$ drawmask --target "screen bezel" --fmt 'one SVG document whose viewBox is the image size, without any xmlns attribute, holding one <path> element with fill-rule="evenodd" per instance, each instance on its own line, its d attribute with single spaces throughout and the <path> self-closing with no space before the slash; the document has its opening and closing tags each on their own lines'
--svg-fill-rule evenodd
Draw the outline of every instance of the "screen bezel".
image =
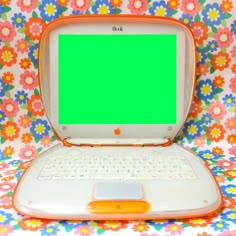
<svg viewBox="0 0 236 236">
<path fill-rule="evenodd" d="M 131 138 L 140 139 L 144 138 L 157 139 L 162 138 L 167 136 L 173 138 L 182 126 L 188 112 L 191 102 L 194 84 L 195 66 L 195 49 L 193 39 L 189 30 L 183 25 L 177 22 L 166 19 L 151 18 L 139 17 L 141 18 L 123 17 L 111 17 L 107 17 L 99 18 L 99 17 L 66 19 L 62 20 L 50 25 L 45 31 L 41 41 L 39 58 L 40 68 L 40 81 L 43 100 L 47 115 L 53 127 L 61 139 L 66 137 L 79 138 L 94 138 L 98 139 L 111 138 Z M 177 38 L 177 74 L 176 87 L 177 91 L 176 96 L 177 109 L 176 120 L 176 124 L 125 124 L 102 124 L 60 125 L 58 121 L 58 59 L 58 34 L 74 34 L 76 33 L 81 34 L 176 34 Z M 113 31 L 114 27 L 119 27 L 123 29 L 122 31 Z M 118 137 L 114 130 L 121 130 Z"/>
</svg>

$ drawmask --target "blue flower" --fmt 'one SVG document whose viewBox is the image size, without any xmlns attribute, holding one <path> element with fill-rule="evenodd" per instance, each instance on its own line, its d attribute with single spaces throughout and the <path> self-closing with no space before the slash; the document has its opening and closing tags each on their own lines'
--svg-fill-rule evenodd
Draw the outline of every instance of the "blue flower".
<svg viewBox="0 0 236 236">
<path fill-rule="evenodd" d="M 31 45 L 28 55 L 33 64 L 34 64 L 35 68 L 39 67 L 37 66 L 38 60 L 38 44 L 36 44 L 32 46 Z"/>
<path fill-rule="evenodd" d="M 23 91 L 17 91 L 16 95 L 15 93 L 15 98 L 18 103 L 21 104 L 25 104 L 28 99 L 28 95 L 25 91 L 21 90 Z"/>
<path fill-rule="evenodd" d="M 36 121 L 32 122 L 32 126 L 31 126 L 30 130 L 32 134 L 36 139 L 40 139 L 45 136 L 48 135 L 50 127 L 48 124 L 48 122 L 46 120 L 38 119 Z"/>
<path fill-rule="evenodd" d="M 95 0 L 95 4 L 92 8 L 92 11 L 97 14 L 109 14 L 114 13 L 114 9 L 111 4 L 109 0 L 97 0 L 96 2 Z"/>
<path fill-rule="evenodd" d="M 200 127 L 199 123 L 195 122 L 192 120 L 190 121 L 185 123 L 184 125 L 183 132 L 188 139 L 194 139 L 196 137 L 200 136 L 201 132 L 202 132 L 202 128 Z"/>
<path fill-rule="evenodd" d="M 209 41 L 207 45 L 208 50 L 211 52 L 217 51 L 218 47 L 218 43 L 214 40 L 210 41 Z"/>
<path fill-rule="evenodd" d="M 187 14 L 183 14 L 180 18 L 181 21 L 186 24 L 190 26 L 193 22 L 193 17 L 191 15 Z"/>
<path fill-rule="evenodd" d="M 224 14 L 221 8 L 218 3 L 215 3 L 211 4 L 207 4 L 205 8 L 202 12 L 203 18 L 203 20 L 206 25 L 213 26 L 220 25 L 222 20 L 224 19 Z"/>
<path fill-rule="evenodd" d="M 235 210 L 228 210 L 230 211 L 222 212 L 221 214 L 221 218 L 227 221 L 230 221 L 235 222 L 236 220 L 236 214 Z"/>
<path fill-rule="evenodd" d="M 21 13 L 15 13 L 11 19 L 12 19 L 12 24 L 16 26 L 16 28 L 19 28 L 24 26 L 26 22 L 26 17 Z"/>
<path fill-rule="evenodd" d="M 72 13 L 72 15 L 81 15 L 82 14 L 81 11 L 77 10 L 73 10 Z"/>
<path fill-rule="evenodd" d="M 62 12 L 62 10 L 60 6 L 58 4 L 56 0 L 43 0 L 41 5 L 39 7 L 40 12 L 40 16 L 41 16 L 43 20 L 48 21 L 50 21 L 59 17 Z"/>
<path fill-rule="evenodd" d="M 4 7 L 3 5 L 0 5 L 0 15 L 4 13 L 5 12 Z"/>
<path fill-rule="evenodd" d="M 4 112 L 2 111 L 0 111 L 0 122 L 3 122 L 5 120 L 6 116 Z"/>
<path fill-rule="evenodd" d="M 206 62 L 207 58 L 207 52 L 206 48 L 197 48 L 198 58 L 198 64 L 204 64 Z"/>
<path fill-rule="evenodd" d="M 211 170 L 214 176 L 218 176 L 221 175 L 222 177 L 224 169 L 224 168 L 219 166 L 213 165 L 215 166 L 211 167 Z M 214 162 L 216 158 L 213 158 L 213 160 Z"/>
<path fill-rule="evenodd" d="M 12 215 L 13 214 L 7 213 L 4 211 L 0 211 L 0 224 L 9 224 L 13 219 Z"/>
<path fill-rule="evenodd" d="M 5 94 L 7 90 L 7 85 L 5 83 L 1 78 L 0 80 L 0 97 L 3 97 Z"/>
<path fill-rule="evenodd" d="M 223 102 L 226 107 L 233 107 L 231 106 L 235 105 L 236 101 L 236 97 L 231 94 L 226 94 L 223 98 Z"/>
<path fill-rule="evenodd" d="M 213 120 L 211 115 L 209 114 L 204 114 L 202 117 L 201 121 L 205 124 L 210 124 L 212 121 Z"/>
<path fill-rule="evenodd" d="M 200 151 L 198 154 L 198 156 L 202 158 L 204 160 L 213 160 L 217 158 L 218 156 L 209 150 L 203 150 L 205 151 Z"/>
<path fill-rule="evenodd" d="M 235 198 L 236 196 L 236 186 L 232 184 L 228 184 L 230 185 L 221 186 L 221 189 L 224 195 L 230 197 Z"/>
<path fill-rule="evenodd" d="M 18 167 L 21 162 L 22 164 L 22 161 L 20 160 L 12 160 L 14 161 L 10 161 L 9 164 L 10 165 L 13 167 Z"/>
<path fill-rule="evenodd" d="M 213 98 L 215 94 L 216 90 L 216 89 L 213 83 L 210 79 L 205 79 L 207 80 L 202 80 L 197 84 L 196 88 L 197 92 L 197 96 L 202 100 L 206 101 Z"/>
<path fill-rule="evenodd" d="M 170 222 L 166 220 L 160 221 L 155 221 L 149 220 L 151 221 L 145 221 L 157 230 L 159 231 L 160 230 L 170 223 Z"/>
<path fill-rule="evenodd" d="M 56 226 L 48 226 L 46 227 L 41 230 L 40 231 L 42 236 L 52 236 L 57 235 L 58 231 L 59 233 L 59 228 Z"/>
<path fill-rule="evenodd" d="M 231 30 L 236 36 L 236 21 L 235 19 L 231 25 Z"/>
<path fill-rule="evenodd" d="M 153 14 L 151 15 L 162 16 L 171 16 L 171 11 L 168 6 L 166 2 L 162 0 L 158 2 L 154 2 L 150 9 L 149 8 L 149 13 Z"/>
<path fill-rule="evenodd" d="M 217 231 L 223 232 L 224 230 L 229 229 L 230 225 L 230 224 L 224 221 L 216 221 L 218 222 L 214 222 L 211 224 L 211 228 L 212 226 L 214 230 Z"/>
</svg>

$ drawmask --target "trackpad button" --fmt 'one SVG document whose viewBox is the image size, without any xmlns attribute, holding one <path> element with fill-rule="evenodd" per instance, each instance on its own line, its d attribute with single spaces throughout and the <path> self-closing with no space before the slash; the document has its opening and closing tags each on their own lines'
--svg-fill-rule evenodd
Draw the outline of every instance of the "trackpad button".
<svg viewBox="0 0 236 236">
<path fill-rule="evenodd" d="M 94 198 L 97 200 L 140 200 L 144 198 L 143 189 L 142 185 L 138 183 L 98 183 L 95 185 L 94 194 Z"/>
</svg>

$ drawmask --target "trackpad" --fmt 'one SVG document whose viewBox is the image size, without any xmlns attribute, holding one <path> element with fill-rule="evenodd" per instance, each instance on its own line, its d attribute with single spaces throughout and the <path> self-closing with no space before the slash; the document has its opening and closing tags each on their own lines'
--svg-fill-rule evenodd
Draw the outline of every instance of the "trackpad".
<svg viewBox="0 0 236 236">
<path fill-rule="evenodd" d="M 143 189 L 142 185 L 138 183 L 98 183 L 95 185 L 94 194 L 94 198 L 98 200 L 140 200 L 144 198 Z"/>
</svg>

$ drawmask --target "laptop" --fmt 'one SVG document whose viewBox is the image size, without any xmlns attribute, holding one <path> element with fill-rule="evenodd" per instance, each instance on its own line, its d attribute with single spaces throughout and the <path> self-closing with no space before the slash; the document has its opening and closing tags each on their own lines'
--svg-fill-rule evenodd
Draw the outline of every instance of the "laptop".
<svg viewBox="0 0 236 236">
<path fill-rule="evenodd" d="M 15 191 L 13 201 L 15 209 L 21 214 L 32 217 L 66 220 L 92 220 L 115 219 L 121 220 L 170 219 L 196 217 L 212 214 L 218 211 L 222 205 L 222 195 L 212 173 L 201 159 L 188 150 L 173 143 L 175 137 L 181 129 L 187 116 L 193 96 L 195 76 L 195 46 L 193 37 L 189 29 L 179 21 L 167 18 L 147 16 L 97 16 L 82 16 L 64 17 L 50 23 L 43 32 L 39 48 L 39 76 L 41 93 L 47 117 L 61 142 L 39 155 L 22 176 Z"/>
</svg>

